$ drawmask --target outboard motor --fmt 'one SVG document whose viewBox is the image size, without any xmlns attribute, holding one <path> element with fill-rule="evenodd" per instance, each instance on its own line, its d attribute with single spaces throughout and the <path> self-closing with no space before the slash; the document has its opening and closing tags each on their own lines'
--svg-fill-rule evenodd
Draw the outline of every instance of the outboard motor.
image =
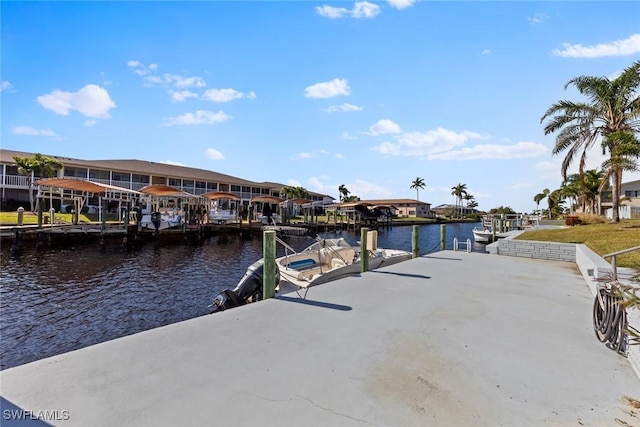
<svg viewBox="0 0 640 427">
<path fill-rule="evenodd" d="M 152 212 L 151 215 L 151 221 L 153 224 L 155 228 L 155 231 L 158 232 L 160 224 L 161 224 L 161 213 L 159 212 Z"/>
<path fill-rule="evenodd" d="M 234 290 L 227 289 L 223 291 L 214 298 L 213 303 L 209 306 L 214 308 L 214 312 L 221 311 L 243 305 L 247 303 L 262 300 L 264 260 L 260 259 L 248 267 L 247 271 L 239 282 Z M 280 278 L 279 270 L 276 266 L 276 286 L 279 284 Z"/>
</svg>

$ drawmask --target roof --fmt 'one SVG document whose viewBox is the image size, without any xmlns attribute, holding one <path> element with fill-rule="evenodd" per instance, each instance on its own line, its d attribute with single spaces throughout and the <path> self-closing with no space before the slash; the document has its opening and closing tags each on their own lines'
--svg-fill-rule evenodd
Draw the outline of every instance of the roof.
<svg viewBox="0 0 640 427">
<path fill-rule="evenodd" d="M 280 198 L 273 196 L 259 196 L 252 198 L 249 203 L 259 203 L 257 202 L 275 204 L 283 202 L 284 200 Z"/>
<path fill-rule="evenodd" d="M 137 191 L 111 185 L 73 178 L 44 178 L 35 182 L 34 184 L 51 187 L 55 187 L 83 192 L 98 193 L 105 193 L 108 191 L 116 191 L 124 193 L 137 194 L 141 194 Z"/>
<path fill-rule="evenodd" d="M 189 197 L 197 197 L 194 195 L 170 186 L 164 185 L 155 184 L 153 185 L 148 185 L 143 187 L 139 190 L 141 194 L 142 193 L 156 196 L 160 196 Z"/>
<path fill-rule="evenodd" d="M 241 197 L 235 194 L 226 192 L 209 192 L 204 194 L 201 196 L 213 200 L 224 199 L 237 200 L 241 200 Z"/>
</svg>

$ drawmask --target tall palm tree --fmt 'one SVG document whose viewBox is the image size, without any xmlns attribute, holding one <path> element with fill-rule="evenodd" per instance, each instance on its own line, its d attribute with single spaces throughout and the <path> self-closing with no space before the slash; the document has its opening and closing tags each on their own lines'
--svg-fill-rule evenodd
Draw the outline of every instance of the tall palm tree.
<svg viewBox="0 0 640 427">
<path fill-rule="evenodd" d="M 417 201 L 418 200 L 419 202 L 419 189 L 424 189 L 426 185 L 426 184 L 423 178 L 419 177 L 417 177 L 413 182 L 412 180 L 412 185 L 409 187 L 416 190 Z"/>
<path fill-rule="evenodd" d="M 459 183 L 459 184 L 453 187 L 452 188 L 451 196 L 452 195 L 456 197 L 456 207 L 459 215 L 461 214 L 462 204 L 462 200 L 465 194 L 467 194 L 466 187 L 467 189 L 466 184 Z"/>
<path fill-rule="evenodd" d="M 26 157 L 14 156 L 13 158 L 19 174 L 26 175 L 27 179 L 27 183 L 30 187 L 29 191 L 30 201 L 30 209 L 32 212 L 38 209 L 37 205 L 34 209 L 33 188 L 33 176 L 46 178 L 47 177 L 52 177 L 56 175 L 56 170 L 61 168 L 63 164 L 57 160 L 43 155 L 39 153 L 35 153 L 32 157 Z"/>
<path fill-rule="evenodd" d="M 339 199 L 341 203 L 345 197 L 346 198 L 350 193 L 350 192 L 343 183 L 342 185 L 340 185 L 338 189 L 339 193 Z"/>
<path fill-rule="evenodd" d="M 543 191 L 535 196 L 534 197 L 534 201 L 536 202 L 537 206 L 538 209 L 539 207 L 539 203 L 550 195 L 550 190 L 546 188 Z M 549 214 L 550 216 L 550 211 Z"/>
<path fill-rule="evenodd" d="M 619 155 L 619 145 L 629 143 L 639 145 L 638 135 L 640 131 L 640 61 L 636 61 L 613 80 L 606 77 L 580 76 L 572 79 L 565 85 L 565 89 L 571 85 L 588 98 L 588 102 L 577 102 L 562 100 L 555 103 L 541 116 L 541 123 L 547 119 L 551 119 L 544 127 L 545 134 L 558 132 L 553 150 L 553 155 L 567 151 L 561 169 L 564 179 L 574 159 L 579 156 L 579 175 L 583 175 L 588 150 L 600 141 L 604 152 L 608 150 L 612 166 L 611 170 L 613 222 L 619 222 L 619 198 L 622 169 L 615 160 Z"/>
</svg>

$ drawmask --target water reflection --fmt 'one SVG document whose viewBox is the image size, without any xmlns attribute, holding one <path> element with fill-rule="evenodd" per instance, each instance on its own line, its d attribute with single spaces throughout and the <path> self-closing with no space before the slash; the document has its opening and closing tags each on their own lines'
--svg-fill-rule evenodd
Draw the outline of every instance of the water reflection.
<svg viewBox="0 0 640 427">
<path fill-rule="evenodd" d="M 107 246 L 102 250 L 97 243 L 40 251 L 26 247 L 19 255 L 12 256 L 4 244 L 0 261 L 0 296 L 2 307 L 0 322 L 0 370 L 131 334 L 208 314 L 211 299 L 224 289 L 235 287 L 249 265 L 262 256 L 262 240 L 258 238 L 247 240 L 234 235 L 221 238 L 216 237 L 197 243 L 183 241 L 148 243 L 129 251 L 119 245 Z M 395 227 L 388 230 L 380 230 L 378 246 L 411 251 L 412 227 Z M 440 245 L 440 227 L 436 225 L 420 226 L 421 255 L 437 251 Z M 471 232 L 474 224 L 448 224 L 447 229 L 447 248 L 451 250 L 453 237 L 460 240 L 473 239 Z M 311 238 L 291 237 L 285 241 L 299 251 L 313 242 Z M 360 235 L 344 232 L 322 234 L 326 237 L 342 236 L 355 245 Z M 484 246 L 475 244 L 472 250 L 484 252 Z M 279 245 L 278 255 L 285 251 Z"/>
</svg>

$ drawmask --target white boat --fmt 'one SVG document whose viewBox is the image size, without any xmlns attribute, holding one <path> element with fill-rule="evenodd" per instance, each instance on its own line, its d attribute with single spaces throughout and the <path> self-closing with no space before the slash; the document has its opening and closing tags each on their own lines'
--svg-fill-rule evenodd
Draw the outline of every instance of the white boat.
<svg viewBox="0 0 640 427">
<path fill-rule="evenodd" d="M 141 228 L 146 228 L 157 231 L 181 226 L 184 222 L 184 216 L 181 212 L 169 211 L 164 211 L 160 212 L 156 212 L 143 214 L 140 223 Z"/>
<path fill-rule="evenodd" d="M 285 246 L 287 253 L 283 256 L 276 259 L 277 272 L 276 277 L 278 294 L 285 294 L 329 282 L 342 278 L 359 274 L 361 270 L 361 259 L 360 248 L 350 244 L 343 238 L 327 239 L 317 238 L 317 241 L 300 252 L 295 252 L 290 246 L 278 239 L 279 243 Z M 262 299 L 262 286 L 263 260 L 261 259 L 250 266 L 234 290 L 227 289 L 215 297 L 212 306 L 217 312 Z M 377 234 L 374 230 L 371 235 L 373 239 L 368 239 L 368 270 L 373 270 L 398 263 L 412 258 L 412 252 L 402 250 L 377 248 Z"/>
<path fill-rule="evenodd" d="M 209 222 L 216 224 L 228 224 L 235 223 L 239 222 L 237 212 L 229 209 L 223 209 L 215 208 L 210 210 L 209 215 Z"/>
<path fill-rule="evenodd" d="M 280 289 L 284 288 L 286 284 L 290 284 L 297 288 L 306 288 L 339 279 L 344 277 L 356 275 L 361 272 L 361 260 L 360 247 L 350 245 L 344 238 L 326 239 L 320 239 L 299 253 L 292 253 L 276 259 L 276 263 L 280 274 Z M 391 265 L 412 258 L 411 252 L 401 250 L 376 248 L 374 244 L 368 251 L 368 267 L 370 271 L 381 267 Z"/>
<path fill-rule="evenodd" d="M 474 240 L 477 242 L 492 242 L 494 238 L 494 235 L 492 229 L 487 227 L 479 228 L 477 227 L 472 230 L 472 232 L 474 236 Z"/>
</svg>

